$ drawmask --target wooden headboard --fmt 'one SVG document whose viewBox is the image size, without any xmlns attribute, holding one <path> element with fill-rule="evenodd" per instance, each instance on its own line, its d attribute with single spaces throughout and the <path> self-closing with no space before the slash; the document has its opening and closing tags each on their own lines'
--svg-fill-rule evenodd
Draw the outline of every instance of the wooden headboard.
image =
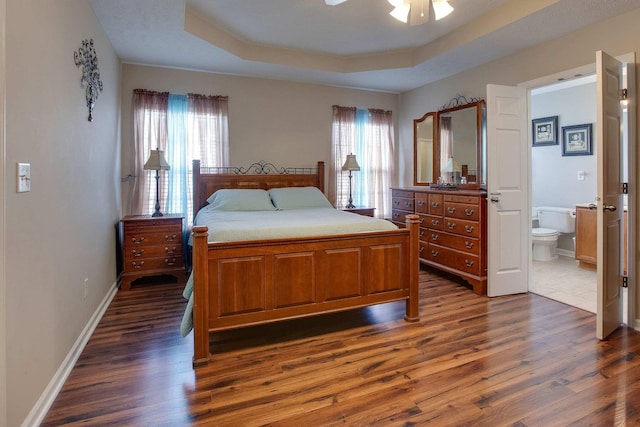
<svg viewBox="0 0 640 427">
<path fill-rule="evenodd" d="M 267 190 L 273 188 L 315 186 L 324 192 L 324 161 L 319 161 L 316 167 L 300 168 L 279 168 L 270 163 L 262 161 L 245 168 L 231 167 L 217 167 L 200 170 L 200 160 L 193 160 L 193 190 L 194 198 L 193 203 L 194 217 L 201 208 L 207 205 L 206 199 L 218 189 L 263 189 Z"/>
</svg>

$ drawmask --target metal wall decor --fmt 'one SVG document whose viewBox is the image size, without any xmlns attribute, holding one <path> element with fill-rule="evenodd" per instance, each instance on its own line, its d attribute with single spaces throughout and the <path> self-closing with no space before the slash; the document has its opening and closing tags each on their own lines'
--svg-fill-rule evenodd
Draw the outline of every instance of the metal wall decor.
<svg viewBox="0 0 640 427">
<path fill-rule="evenodd" d="M 100 75 L 98 67 L 98 62 L 95 47 L 94 49 L 93 39 L 86 39 L 82 41 L 82 45 L 79 50 L 74 52 L 74 61 L 77 67 L 82 66 L 81 86 L 85 87 L 86 97 L 86 103 L 89 110 L 88 121 L 93 121 L 92 112 L 96 100 L 99 94 L 103 89 L 103 84 L 100 79 Z"/>
</svg>

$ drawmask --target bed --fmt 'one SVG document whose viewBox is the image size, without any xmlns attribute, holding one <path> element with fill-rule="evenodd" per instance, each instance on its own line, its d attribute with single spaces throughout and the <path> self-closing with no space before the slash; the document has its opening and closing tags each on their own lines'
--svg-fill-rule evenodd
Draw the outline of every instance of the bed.
<svg viewBox="0 0 640 427">
<path fill-rule="evenodd" d="M 191 233 L 192 261 L 190 306 L 194 340 L 193 367 L 205 365 L 211 360 L 210 334 L 219 331 L 402 300 L 406 302 L 405 321 L 419 320 L 418 285 L 419 260 L 418 255 L 418 216 L 409 215 L 405 228 L 392 227 L 378 231 L 354 231 L 352 227 L 336 232 L 319 232 L 290 236 L 268 235 L 257 238 L 247 235 L 236 240 L 224 241 L 235 237 L 215 235 L 221 226 L 213 226 L 210 234 L 208 225 L 194 225 Z M 207 171 L 201 170 L 199 161 L 195 160 L 193 166 L 194 216 L 212 202 L 217 203 L 213 195 L 220 189 L 257 189 L 268 191 L 275 205 L 274 194 L 282 189 L 287 196 L 292 194 L 285 188 L 297 188 L 301 191 L 324 190 L 324 163 L 319 161 L 316 168 L 278 168 L 269 163 L 259 162 L 247 168 L 213 168 Z M 299 204 L 299 200 L 283 197 L 276 209 L 284 211 L 283 204 Z M 312 211 L 303 206 L 299 211 L 300 216 L 313 216 Z M 358 216 L 352 213 L 339 212 L 343 215 Z"/>
</svg>

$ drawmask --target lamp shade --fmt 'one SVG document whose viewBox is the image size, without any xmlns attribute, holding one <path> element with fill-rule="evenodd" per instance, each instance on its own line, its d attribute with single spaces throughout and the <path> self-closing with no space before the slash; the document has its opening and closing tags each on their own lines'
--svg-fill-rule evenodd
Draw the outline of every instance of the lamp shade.
<svg viewBox="0 0 640 427">
<path fill-rule="evenodd" d="M 360 167 L 356 160 L 356 156 L 353 154 L 349 154 L 343 166 L 342 165 L 342 170 L 345 171 L 360 171 Z"/>
<path fill-rule="evenodd" d="M 164 152 L 158 149 L 152 151 L 151 149 L 149 158 L 144 165 L 144 170 L 170 170 L 170 166 L 167 162 L 164 156 Z"/>
<path fill-rule="evenodd" d="M 434 10 L 435 20 L 439 20 L 445 17 L 451 13 L 455 9 L 450 5 L 448 4 L 448 0 L 432 0 L 432 5 Z"/>
<path fill-rule="evenodd" d="M 458 172 L 462 171 L 458 163 L 451 157 L 447 158 L 447 162 L 445 168 L 441 171 L 444 172 Z"/>
</svg>

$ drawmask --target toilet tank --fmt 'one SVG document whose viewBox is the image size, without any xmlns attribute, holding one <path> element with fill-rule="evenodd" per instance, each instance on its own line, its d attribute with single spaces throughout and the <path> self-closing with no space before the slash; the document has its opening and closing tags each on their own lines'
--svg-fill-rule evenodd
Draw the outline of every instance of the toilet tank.
<svg viewBox="0 0 640 427">
<path fill-rule="evenodd" d="M 537 207 L 539 227 L 553 229 L 562 233 L 571 233 L 575 232 L 575 209 L 556 207 Z"/>
</svg>

